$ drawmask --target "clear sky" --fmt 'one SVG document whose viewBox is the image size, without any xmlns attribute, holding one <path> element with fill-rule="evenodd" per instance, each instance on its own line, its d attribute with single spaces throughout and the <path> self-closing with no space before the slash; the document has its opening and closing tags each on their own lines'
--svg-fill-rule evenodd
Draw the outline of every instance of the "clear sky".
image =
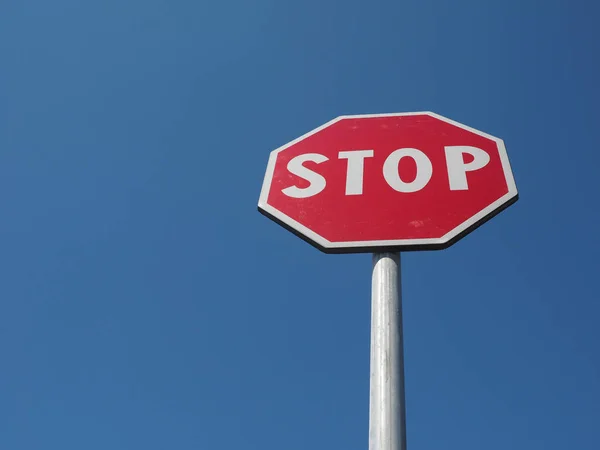
<svg viewBox="0 0 600 450">
<path fill-rule="evenodd" d="M 600 439 L 599 168 L 600 37 L 597 2 L 541 0 L 282 1 L 80 0 L 2 0 L 0 14 L 0 448 L 8 450 L 256 449 L 261 450 L 368 449 L 368 416 L 370 255 L 324 255 L 257 213 L 256 206 L 269 151 L 339 115 L 431 110 L 505 139 L 520 194 L 519 202 L 448 250 L 403 256 L 408 449 L 515 450 L 598 450 Z"/>
</svg>

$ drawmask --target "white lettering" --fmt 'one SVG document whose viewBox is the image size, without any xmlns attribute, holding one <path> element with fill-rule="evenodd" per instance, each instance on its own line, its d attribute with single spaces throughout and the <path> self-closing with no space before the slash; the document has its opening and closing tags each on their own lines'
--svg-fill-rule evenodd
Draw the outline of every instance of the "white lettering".
<svg viewBox="0 0 600 450">
<path fill-rule="evenodd" d="M 432 176 L 433 170 L 432 164 L 428 157 L 420 150 L 413 148 L 402 148 L 391 153 L 386 160 L 383 167 L 383 174 L 386 181 L 395 191 L 409 193 L 419 191 L 428 183 Z M 400 178 L 399 171 L 399 163 L 403 157 L 411 157 L 415 162 L 417 167 L 416 176 L 412 182 L 406 183 Z"/>
<path fill-rule="evenodd" d="M 478 148 L 469 146 L 447 146 L 445 149 L 446 159 L 450 190 L 468 190 L 468 185 L 466 172 L 478 170 L 486 166 L 490 162 L 490 157 L 488 153 Z M 471 155 L 474 159 L 469 163 L 465 164 L 463 155 L 466 153 Z"/>
<path fill-rule="evenodd" d="M 348 159 L 347 166 L 346 191 L 345 190 L 346 195 L 361 195 L 363 191 L 364 159 L 372 157 L 374 153 L 373 150 L 356 150 L 352 151 L 347 151 L 339 152 L 339 159 Z"/>
<path fill-rule="evenodd" d="M 290 160 L 287 166 L 288 171 L 297 176 L 309 182 L 309 186 L 305 188 L 300 188 L 296 186 L 291 186 L 284 189 L 281 191 L 286 195 L 293 198 L 307 198 L 315 195 L 321 192 L 326 186 L 326 181 L 323 176 L 303 166 L 303 163 L 307 161 L 311 161 L 319 164 L 328 160 L 328 158 L 323 155 L 314 153 L 310 153 L 297 156 Z"/>
</svg>

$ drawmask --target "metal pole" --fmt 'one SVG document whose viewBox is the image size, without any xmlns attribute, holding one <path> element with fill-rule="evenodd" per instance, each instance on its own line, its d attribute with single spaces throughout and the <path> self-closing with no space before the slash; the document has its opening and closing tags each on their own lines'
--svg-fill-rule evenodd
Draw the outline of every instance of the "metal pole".
<svg viewBox="0 0 600 450">
<path fill-rule="evenodd" d="M 406 450 L 406 437 L 402 321 L 400 270 L 400 253 L 374 253 L 373 258 L 372 292 L 371 343 L 370 366 L 369 450 Z"/>
</svg>

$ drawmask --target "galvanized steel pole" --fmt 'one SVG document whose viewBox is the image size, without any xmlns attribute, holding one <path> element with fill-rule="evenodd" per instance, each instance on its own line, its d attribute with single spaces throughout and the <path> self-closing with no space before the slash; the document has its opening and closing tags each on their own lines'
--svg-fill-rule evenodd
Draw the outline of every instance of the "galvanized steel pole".
<svg viewBox="0 0 600 450">
<path fill-rule="evenodd" d="M 369 450 L 406 450 L 405 398 L 402 323 L 402 313 L 400 271 L 400 253 L 373 253 L 373 258 L 370 373 L 369 446 Z"/>
</svg>

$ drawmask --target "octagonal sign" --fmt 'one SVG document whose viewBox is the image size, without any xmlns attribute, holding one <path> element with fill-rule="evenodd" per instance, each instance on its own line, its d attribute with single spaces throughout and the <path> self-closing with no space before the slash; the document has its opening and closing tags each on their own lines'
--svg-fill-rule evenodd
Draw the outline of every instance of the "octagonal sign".
<svg viewBox="0 0 600 450">
<path fill-rule="evenodd" d="M 445 248 L 517 200 L 518 194 L 504 145 L 502 140 L 430 112 L 341 116 L 273 151 L 270 156 L 258 206 L 259 211 L 325 252 L 336 253 L 433 249 Z"/>
</svg>

